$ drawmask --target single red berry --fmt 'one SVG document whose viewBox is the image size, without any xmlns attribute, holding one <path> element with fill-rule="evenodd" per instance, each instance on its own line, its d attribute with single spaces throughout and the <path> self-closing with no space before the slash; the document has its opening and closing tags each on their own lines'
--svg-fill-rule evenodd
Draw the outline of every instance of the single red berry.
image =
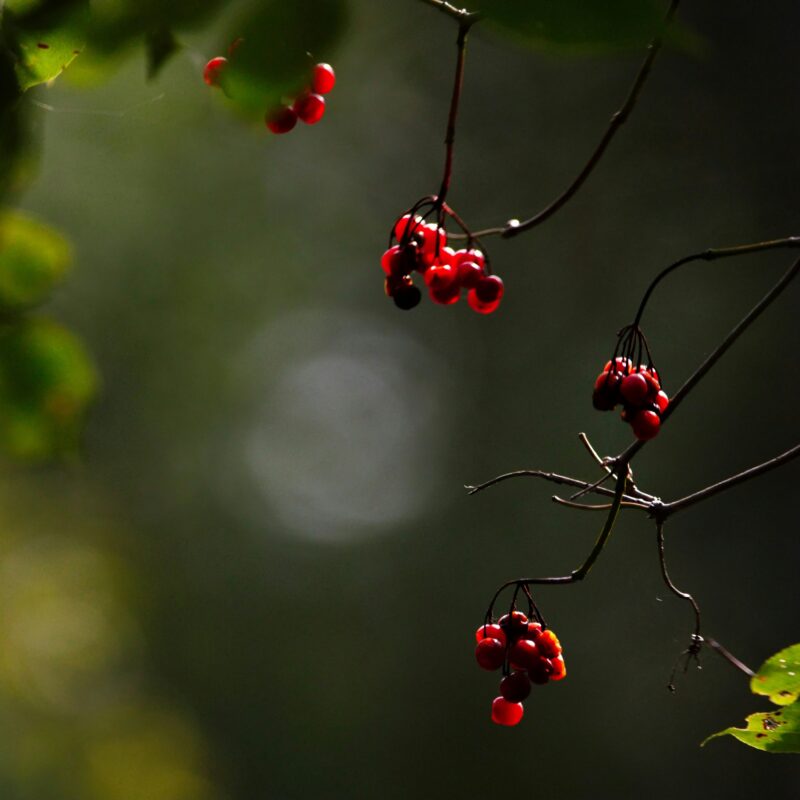
<svg viewBox="0 0 800 800">
<path fill-rule="evenodd" d="M 598 410 L 606 411 L 611 410 L 616 406 L 619 401 L 619 385 L 623 379 L 620 373 L 606 371 L 600 374 L 595 382 L 592 399 L 594 408 Z"/>
<path fill-rule="evenodd" d="M 403 242 L 404 238 L 408 239 L 414 231 L 415 227 L 422 222 L 422 218 L 416 215 L 412 218 L 412 214 L 405 214 L 395 223 L 394 230 L 394 235 L 398 242 Z"/>
<path fill-rule="evenodd" d="M 434 264 L 425 273 L 424 279 L 426 284 L 432 291 L 445 292 L 457 285 L 458 273 L 453 267 L 447 264 Z"/>
<path fill-rule="evenodd" d="M 519 670 L 513 672 L 502 679 L 500 683 L 500 693 L 505 700 L 512 703 L 518 703 L 523 701 L 529 696 L 531 689 L 531 683 L 528 674 L 525 670 Z"/>
<path fill-rule="evenodd" d="M 507 634 L 510 640 L 515 640 L 527 632 L 528 619 L 524 613 L 516 610 L 510 614 L 506 614 L 501 617 L 498 622 L 500 626 Z"/>
<path fill-rule="evenodd" d="M 469 290 L 468 297 L 468 302 L 471 308 L 479 313 L 486 314 L 493 313 L 499 305 L 504 292 L 503 282 L 497 275 L 484 276 L 475 287 Z"/>
<path fill-rule="evenodd" d="M 666 393 L 662 391 L 659 391 L 656 396 L 655 401 L 658 407 L 660 413 L 663 414 L 669 404 L 669 399 Z"/>
<path fill-rule="evenodd" d="M 396 290 L 393 296 L 393 300 L 396 307 L 402 310 L 409 310 L 417 306 L 421 299 L 421 293 L 419 289 L 409 282 L 404 284 Z"/>
<path fill-rule="evenodd" d="M 563 657 L 559 655 L 559 656 L 550 660 L 551 669 L 550 680 L 557 681 L 564 679 L 568 675 Z"/>
<path fill-rule="evenodd" d="M 500 696 L 495 698 L 492 704 L 491 720 L 497 724 L 505 726 L 515 726 L 520 722 L 523 716 L 524 710 L 522 703 L 511 703 Z"/>
<path fill-rule="evenodd" d="M 450 246 L 441 247 L 436 263 L 440 265 L 447 265 L 452 267 L 457 270 L 457 269 L 453 263 L 455 252 Z"/>
<path fill-rule="evenodd" d="M 290 107 L 280 106 L 268 111 L 265 118 L 266 127 L 273 133 L 278 134 L 283 134 L 289 132 L 296 126 L 297 120 L 297 115 L 294 109 Z"/>
<path fill-rule="evenodd" d="M 646 441 L 652 439 L 658 434 L 660 427 L 660 419 L 657 413 L 651 410 L 641 410 L 636 413 L 631 422 L 634 434 L 636 438 L 642 441 Z"/>
<path fill-rule="evenodd" d="M 527 631 L 526 638 L 533 640 L 535 642 L 538 637 L 541 633 L 542 629 L 541 623 L 537 622 L 529 622 L 527 627 Z"/>
<path fill-rule="evenodd" d="M 509 661 L 514 668 L 521 669 L 530 669 L 534 667 L 540 655 L 537 645 L 533 640 L 527 639 L 521 639 L 512 644 L 509 650 Z"/>
<path fill-rule="evenodd" d="M 537 639 L 537 644 L 540 654 L 546 658 L 554 658 L 562 653 L 562 649 L 559 640 L 552 630 L 544 630 Z"/>
<path fill-rule="evenodd" d="M 450 305 L 456 303 L 460 298 L 460 289 L 457 283 L 455 283 L 449 287 L 442 289 L 429 289 L 429 295 L 432 301 L 437 304 L 446 305 Z M 430 268 L 435 269 L 436 267 Z"/>
<path fill-rule="evenodd" d="M 475 649 L 475 657 L 481 667 L 490 670 L 500 669 L 506 659 L 506 649 L 504 644 L 498 639 L 481 639 Z"/>
<path fill-rule="evenodd" d="M 466 261 L 470 261 L 477 264 L 482 270 L 485 266 L 485 257 L 481 251 L 477 249 L 464 249 L 456 251 L 454 259 L 454 266 L 458 267 L 461 262 Z"/>
<path fill-rule="evenodd" d="M 456 266 L 459 284 L 462 288 L 469 289 L 474 288 L 477 284 L 484 276 L 482 267 L 474 261 L 464 260 L 460 260 Z"/>
<path fill-rule="evenodd" d="M 228 62 L 226 58 L 219 56 L 211 59 L 205 66 L 203 74 L 203 79 L 208 86 L 215 87 L 219 87 L 220 77 Z"/>
<path fill-rule="evenodd" d="M 535 666 L 529 670 L 529 677 L 532 683 L 538 685 L 543 685 L 549 683 L 552 668 L 550 660 L 543 657 L 541 657 Z"/>
<path fill-rule="evenodd" d="M 640 365 L 639 370 L 639 374 L 641 374 L 648 383 L 648 398 L 653 397 L 661 388 L 657 375 L 654 370 Z"/>
<path fill-rule="evenodd" d="M 312 91 L 317 94 L 322 95 L 326 94 L 334 88 L 336 80 L 333 68 L 328 63 L 319 63 L 314 68 L 312 80 Z"/>
<path fill-rule="evenodd" d="M 641 405 L 647 398 L 649 391 L 649 385 L 644 375 L 638 373 L 634 373 L 623 378 L 620 384 L 620 393 L 625 401 L 633 405 Z"/>
<path fill-rule="evenodd" d="M 399 245 L 395 245 L 385 251 L 381 259 L 381 265 L 384 272 L 388 275 L 401 275 L 408 274 L 409 270 L 405 269 L 406 259 L 403 251 Z"/>
<path fill-rule="evenodd" d="M 422 240 L 422 249 L 423 257 L 432 265 L 437 259 L 438 255 L 443 249 L 447 243 L 446 233 L 444 229 L 439 227 L 433 223 L 420 225 L 417 231 Z"/>
<path fill-rule="evenodd" d="M 321 120 L 325 111 L 325 101 L 323 97 L 318 94 L 311 93 L 301 95 L 295 102 L 293 108 L 298 118 L 305 123 L 311 125 L 315 124 Z"/>
<path fill-rule="evenodd" d="M 497 623 L 480 626 L 476 631 L 476 641 L 479 642 L 487 638 L 491 638 L 499 640 L 504 646 L 506 642 L 506 635 L 502 628 Z"/>
</svg>

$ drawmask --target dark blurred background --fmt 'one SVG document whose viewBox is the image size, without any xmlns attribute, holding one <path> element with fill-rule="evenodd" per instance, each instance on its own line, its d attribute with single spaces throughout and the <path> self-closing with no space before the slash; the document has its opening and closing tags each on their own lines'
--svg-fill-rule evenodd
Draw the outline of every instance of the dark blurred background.
<svg viewBox="0 0 800 800">
<path fill-rule="evenodd" d="M 28 96 L 43 145 L 38 177 L 19 205 L 64 231 L 76 245 L 76 269 L 48 309 L 84 339 L 103 375 L 103 394 L 89 421 L 81 462 L 49 468 L 3 467 L 0 587 L 0 796 L 17 800 L 158 800 L 341 798 L 499 797 L 520 792 L 586 798 L 798 796 L 800 777 L 793 759 L 753 751 L 727 738 L 699 747 L 705 736 L 768 706 L 730 666 L 710 653 L 668 693 L 669 672 L 691 633 L 692 613 L 660 583 L 653 525 L 641 515 L 625 514 L 589 580 L 578 586 L 541 589 L 535 597 L 565 646 L 568 680 L 534 690 L 520 727 L 502 730 L 488 721 L 497 679 L 475 665 L 473 634 L 497 585 L 514 576 L 567 573 L 587 555 L 602 520 L 549 502 L 555 487 L 521 479 L 468 498 L 462 487 L 511 469 L 534 466 L 592 479 L 598 474 L 576 438 L 584 430 L 601 453 L 617 453 L 629 442 L 629 427 L 590 408 L 591 384 L 653 275 L 689 252 L 799 233 L 797 4 L 783 0 L 760 12 L 743 3 L 687 2 L 680 16 L 704 41 L 700 52 L 665 51 L 635 112 L 580 195 L 546 225 L 513 241 L 491 241 L 492 263 L 507 285 L 504 304 L 492 317 L 425 302 L 411 313 L 398 312 L 384 295 L 379 261 L 392 220 L 438 185 L 455 50 L 453 22 L 418 2 L 354 0 L 342 46 L 331 58 L 339 77 L 322 124 L 278 138 L 238 120 L 200 78 L 220 31 L 198 33 L 153 84 L 144 82 L 144 58 L 130 57 L 109 81 L 88 88 L 69 76 Z M 525 50 L 478 28 L 471 39 L 451 202 L 475 228 L 531 214 L 554 197 L 580 168 L 630 85 L 643 54 L 568 57 Z M 797 638 L 797 466 L 789 466 L 675 517 L 666 528 L 670 572 L 702 605 L 706 629 L 752 667 Z M 728 354 L 635 463 L 640 486 L 671 500 L 780 452 L 796 442 L 798 287 L 792 287 Z M 643 322 L 668 392 L 672 392 L 790 263 L 790 252 L 686 267 L 658 291 Z"/>
</svg>

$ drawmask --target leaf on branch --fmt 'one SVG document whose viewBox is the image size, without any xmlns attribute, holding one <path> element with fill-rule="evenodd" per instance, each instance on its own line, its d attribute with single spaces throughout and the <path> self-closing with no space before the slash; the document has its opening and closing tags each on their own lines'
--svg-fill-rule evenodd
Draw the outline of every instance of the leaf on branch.
<svg viewBox="0 0 800 800">
<path fill-rule="evenodd" d="M 592 52 L 608 50 L 640 49 L 664 28 L 665 3 L 654 0 L 607 0 L 601 3 L 596 0 L 481 0 L 474 5 L 495 29 L 532 46 L 574 52 Z M 683 30 L 679 38 L 686 37 Z"/>
<path fill-rule="evenodd" d="M 14 311 L 30 307 L 43 301 L 57 282 L 64 276 L 71 263 L 71 247 L 65 238 L 53 229 L 22 214 L 8 212 L 0 218 L 0 311 Z"/>
<path fill-rule="evenodd" d="M 771 711 L 752 714 L 746 718 L 747 728 L 730 727 L 707 738 L 702 744 L 721 736 L 730 735 L 747 745 L 767 752 L 800 753 L 800 704 L 797 700 L 800 693 L 800 644 L 795 644 L 768 658 L 751 680 L 751 689 L 754 694 L 769 696 L 770 700 L 781 707 Z"/>
<path fill-rule="evenodd" d="M 12 456 L 28 460 L 39 461 L 74 452 L 78 445 L 86 410 L 96 393 L 98 384 L 97 373 L 81 342 L 69 331 L 49 320 L 28 318 L 0 333 L 0 446 Z"/>
</svg>

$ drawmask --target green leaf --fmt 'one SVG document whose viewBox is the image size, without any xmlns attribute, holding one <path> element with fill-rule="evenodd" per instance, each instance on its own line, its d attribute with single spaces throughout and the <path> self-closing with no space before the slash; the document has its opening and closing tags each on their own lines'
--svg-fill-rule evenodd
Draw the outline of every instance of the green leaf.
<svg viewBox="0 0 800 800">
<path fill-rule="evenodd" d="M 480 11 L 490 25 L 497 30 L 534 46 L 554 48 L 571 51 L 592 51 L 614 49 L 641 48 L 662 28 L 666 4 L 657 0 L 606 0 L 602 3 L 595 0 L 476 0 L 469 9 Z"/>
<path fill-rule="evenodd" d="M 746 745 L 766 752 L 783 753 L 800 753 L 800 703 L 795 703 L 771 712 L 754 713 L 746 718 L 747 728 L 732 727 L 714 734 L 706 739 L 702 745 L 715 738 L 730 735 Z"/>
<path fill-rule="evenodd" d="M 168 29 L 159 29 L 146 35 L 145 42 L 147 65 L 147 80 L 153 80 L 166 63 L 181 47 L 172 32 Z"/>
<path fill-rule="evenodd" d="M 13 456 L 29 460 L 42 460 L 74 451 L 77 447 L 87 407 L 96 394 L 98 383 L 97 373 L 83 346 L 76 337 L 64 328 L 48 320 L 27 318 L 20 323 L 7 327 L 0 335 L 0 445 Z"/>
<path fill-rule="evenodd" d="M 54 285 L 63 277 L 71 263 L 71 249 L 67 240 L 53 229 L 19 213 L 6 213 L 0 220 L 0 310 L 15 310 L 29 307 L 43 301 Z"/>
<path fill-rule="evenodd" d="M 751 678 L 751 689 L 754 694 L 768 696 L 772 702 L 778 705 L 786 705 L 794 703 L 800 695 L 800 644 L 796 644 L 782 650 L 765 661 L 756 674 Z"/>
<path fill-rule="evenodd" d="M 264 0 L 250 4 L 249 13 L 239 19 L 220 48 L 220 53 L 226 53 L 231 43 L 240 40 L 221 77 L 221 85 L 225 93 L 239 110 L 254 116 L 262 117 L 267 110 L 300 93 L 306 88 L 311 68 L 315 62 L 327 60 L 346 24 L 346 8 L 343 0 L 311 0 L 288 3 L 281 0 Z"/>
</svg>

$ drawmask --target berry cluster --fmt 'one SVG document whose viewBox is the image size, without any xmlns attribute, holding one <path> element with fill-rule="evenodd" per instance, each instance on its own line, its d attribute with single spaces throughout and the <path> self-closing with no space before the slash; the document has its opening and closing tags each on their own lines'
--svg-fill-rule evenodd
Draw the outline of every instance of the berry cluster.
<svg viewBox="0 0 800 800">
<path fill-rule="evenodd" d="M 540 621 L 530 621 L 524 613 L 515 610 L 501 617 L 497 623 L 486 623 L 476 630 L 476 660 L 481 668 L 491 671 L 503 669 L 503 677 L 500 682 L 500 694 L 492 703 L 491 720 L 497 724 L 511 726 L 518 724 L 522 718 L 524 709 L 522 703 L 530 693 L 532 684 L 545 684 L 551 680 L 558 681 L 566 677 L 566 669 L 559 640 L 551 629 L 546 629 Z"/>
<path fill-rule="evenodd" d="M 666 393 L 662 390 L 658 373 L 654 367 L 642 365 L 635 367 L 630 358 L 617 357 L 608 362 L 596 380 L 593 393 L 593 404 L 596 409 L 605 411 L 614 409 L 618 404 L 623 404 L 622 419 L 630 424 L 637 439 L 644 441 L 650 440 L 658 434 L 661 423 L 661 417 L 669 404 L 669 399 Z"/>
<path fill-rule="evenodd" d="M 289 103 L 279 105 L 267 111 L 265 118 L 266 127 L 273 133 L 280 134 L 289 132 L 296 126 L 298 119 L 306 124 L 313 125 L 321 120 L 325 112 L 325 95 L 334 88 L 336 80 L 333 68 L 327 63 L 318 63 L 313 68 L 308 84 Z M 228 58 L 220 56 L 211 59 L 205 66 L 203 76 L 206 84 L 213 87 L 220 87 L 223 73 L 228 63 Z M 239 40 L 230 48 L 230 55 L 232 55 Z"/>
<path fill-rule="evenodd" d="M 490 314 L 499 307 L 504 291 L 503 281 L 497 276 L 489 273 L 486 256 L 479 250 L 470 247 L 456 251 L 447 246 L 447 235 L 444 228 L 434 223 L 426 223 L 423 217 L 413 213 L 407 213 L 397 220 L 392 230 L 392 240 L 398 242 L 383 253 L 381 264 L 385 274 L 385 291 L 399 309 L 408 310 L 416 306 L 421 300 L 421 290 L 414 285 L 411 275 L 414 270 L 422 275 L 432 302 L 449 306 L 460 299 L 462 291 L 467 291 L 467 301 L 471 308 L 480 314 Z"/>
</svg>

